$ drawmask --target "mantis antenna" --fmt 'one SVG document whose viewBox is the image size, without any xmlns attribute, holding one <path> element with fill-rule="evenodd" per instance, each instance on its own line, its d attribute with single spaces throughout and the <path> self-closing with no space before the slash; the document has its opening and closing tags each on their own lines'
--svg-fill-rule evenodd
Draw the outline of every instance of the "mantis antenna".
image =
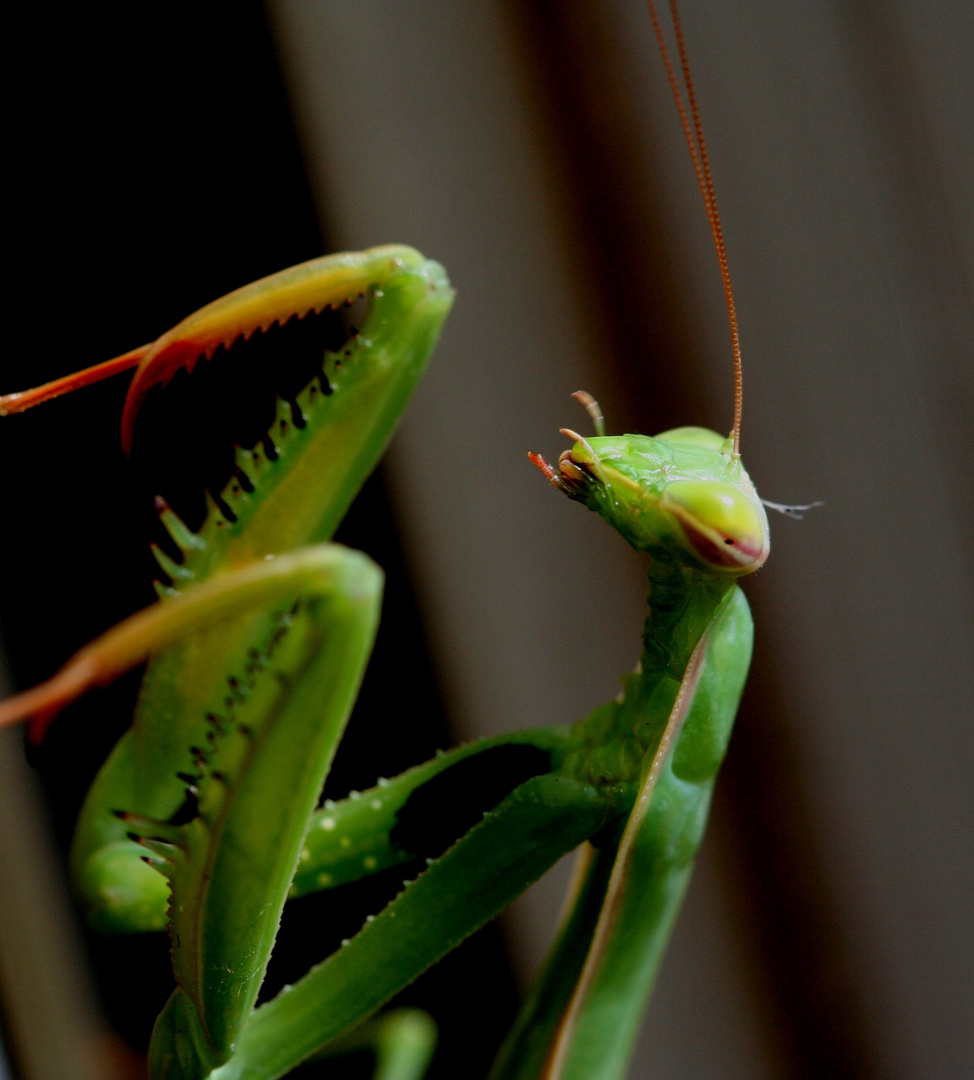
<svg viewBox="0 0 974 1080">
<path fill-rule="evenodd" d="M 733 352 L 734 374 L 734 415 L 732 431 L 734 456 L 740 454 L 740 432 L 743 393 L 741 351 L 736 311 L 730 278 L 724 238 L 708 156 L 678 8 L 677 0 L 668 1 L 687 99 L 685 103 L 658 15 L 653 0 L 647 0 L 647 6 L 672 93 L 680 119 L 709 222 L 719 264 L 728 312 Z"/>
</svg>

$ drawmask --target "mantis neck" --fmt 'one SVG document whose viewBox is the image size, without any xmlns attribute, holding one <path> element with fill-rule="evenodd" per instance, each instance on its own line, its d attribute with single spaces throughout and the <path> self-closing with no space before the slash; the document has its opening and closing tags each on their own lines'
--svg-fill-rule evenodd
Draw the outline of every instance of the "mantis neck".
<svg viewBox="0 0 974 1080">
<path fill-rule="evenodd" d="M 666 675 L 680 683 L 694 647 L 733 585 L 733 580 L 690 568 L 674 560 L 659 557 L 652 564 L 649 571 L 648 614 L 644 624 L 641 664 L 642 679 L 652 681 Z"/>
<path fill-rule="evenodd" d="M 636 671 L 623 677 L 620 697 L 598 708 L 574 725 L 571 736 L 572 747 L 562 767 L 579 779 L 600 785 L 636 785 L 646 753 L 656 747 L 672 708 L 694 646 L 734 587 L 733 581 L 687 567 L 665 556 L 658 556 L 649 570 L 649 611 L 644 625 L 642 656 Z"/>
</svg>

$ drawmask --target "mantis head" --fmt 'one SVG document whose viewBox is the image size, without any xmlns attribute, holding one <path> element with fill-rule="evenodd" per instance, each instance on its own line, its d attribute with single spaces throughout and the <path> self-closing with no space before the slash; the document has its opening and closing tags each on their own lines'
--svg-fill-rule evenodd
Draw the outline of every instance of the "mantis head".
<svg viewBox="0 0 974 1080">
<path fill-rule="evenodd" d="M 635 549 L 674 559 L 711 573 L 735 577 L 757 571 L 768 557 L 770 545 L 767 517 L 759 497 L 730 440 L 704 428 L 681 427 L 654 437 L 636 435 L 600 436 L 588 440 L 567 429 L 562 430 L 576 441 L 573 447 L 560 455 L 556 471 L 538 455 L 528 455 L 558 489 L 602 515 Z"/>
</svg>

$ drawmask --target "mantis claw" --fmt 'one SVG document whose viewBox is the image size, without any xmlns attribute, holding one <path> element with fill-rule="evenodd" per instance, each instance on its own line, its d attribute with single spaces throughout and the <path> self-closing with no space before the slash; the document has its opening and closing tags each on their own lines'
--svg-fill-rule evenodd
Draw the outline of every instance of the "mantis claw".
<svg viewBox="0 0 974 1080">
<path fill-rule="evenodd" d="M 29 390 L 0 395 L 0 416 L 13 414 L 136 367 L 125 402 L 122 419 L 122 444 L 126 455 L 131 452 L 136 419 L 149 389 L 158 384 L 165 386 L 180 369 L 193 370 L 201 358 L 210 360 L 220 347 L 228 348 L 235 342 L 309 314 L 351 305 L 366 295 L 382 281 L 403 268 L 420 266 L 424 259 L 412 249 L 401 245 L 389 245 L 360 252 L 327 256 L 305 262 L 242 287 L 196 311 L 150 344 L 144 345 L 115 358 Z"/>
<path fill-rule="evenodd" d="M 0 416 L 11 415 L 22 412 L 55 398 L 101 381 L 137 366 L 152 347 L 151 343 L 139 347 L 117 357 L 63 377 L 50 381 L 30 390 L 0 395 Z"/>
<path fill-rule="evenodd" d="M 200 358 L 210 360 L 221 346 L 228 349 L 239 339 L 249 340 L 256 332 L 265 333 L 274 325 L 283 326 L 293 318 L 302 319 L 311 314 L 350 305 L 369 293 L 383 267 L 388 274 L 421 260 L 417 253 L 406 247 L 391 245 L 360 252 L 321 257 L 273 274 L 238 289 L 196 311 L 155 341 L 143 355 L 129 388 L 122 415 L 122 445 L 127 455 L 131 451 L 136 419 L 149 389 L 158 384 L 166 385 L 180 369 L 193 370 Z"/>
</svg>

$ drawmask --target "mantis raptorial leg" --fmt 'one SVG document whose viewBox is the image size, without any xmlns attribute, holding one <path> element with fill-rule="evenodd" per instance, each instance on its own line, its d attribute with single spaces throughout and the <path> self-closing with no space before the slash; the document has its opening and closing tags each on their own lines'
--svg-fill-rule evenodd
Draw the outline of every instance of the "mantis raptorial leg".
<svg viewBox="0 0 974 1080">
<path fill-rule="evenodd" d="M 330 1046 L 343 1045 L 394 993 L 496 913 L 567 851 L 587 843 L 574 903 L 542 978 L 495 1067 L 495 1077 L 616 1077 L 620 1074 L 700 839 L 713 782 L 727 743 L 750 654 L 751 620 L 735 579 L 760 567 L 768 554 L 767 517 L 740 460 L 740 378 L 736 323 L 709 169 L 689 82 L 690 108 L 684 118 L 725 278 L 738 376 L 734 427 L 730 437 L 682 427 L 658 436 L 577 436 L 556 467 L 533 457 L 558 490 L 594 509 L 650 559 L 650 603 L 640 668 L 624 680 L 622 696 L 568 729 L 527 732 L 457 750 L 332 808 L 313 810 L 362 670 L 375 617 L 380 578 L 368 561 L 326 543 L 357 487 L 375 464 L 432 347 L 452 297 L 441 268 L 400 246 L 315 261 L 247 287 L 199 311 L 149 346 L 127 353 L 102 374 L 139 362 L 123 418 L 123 442 L 129 446 L 141 401 L 150 386 L 234 339 L 314 308 L 368 294 L 369 317 L 347 350 L 326 358 L 322 375 L 278 415 L 265 447 L 239 453 L 237 464 L 248 485 L 225 488 L 199 532 L 189 531 L 163 504 L 159 511 L 183 560 L 159 559 L 170 584 L 156 608 L 133 618 L 82 653 L 46 686 L 0 707 L 0 720 L 49 715 L 83 687 L 152 654 L 138 716 L 91 789 L 74 845 L 74 874 L 94 926 L 112 933 L 170 927 L 177 988 L 157 1024 L 150 1060 L 155 1077 L 276 1077 Z M 363 877 L 419 855 L 428 868 L 333 955 L 272 1001 L 253 1009 L 286 897 Z M 436 793 L 437 777 L 502 755 L 519 777 L 463 836 L 444 848 L 409 827 L 417 803 Z M 4 398 L 8 412 L 43 394 Z"/>
</svg>

